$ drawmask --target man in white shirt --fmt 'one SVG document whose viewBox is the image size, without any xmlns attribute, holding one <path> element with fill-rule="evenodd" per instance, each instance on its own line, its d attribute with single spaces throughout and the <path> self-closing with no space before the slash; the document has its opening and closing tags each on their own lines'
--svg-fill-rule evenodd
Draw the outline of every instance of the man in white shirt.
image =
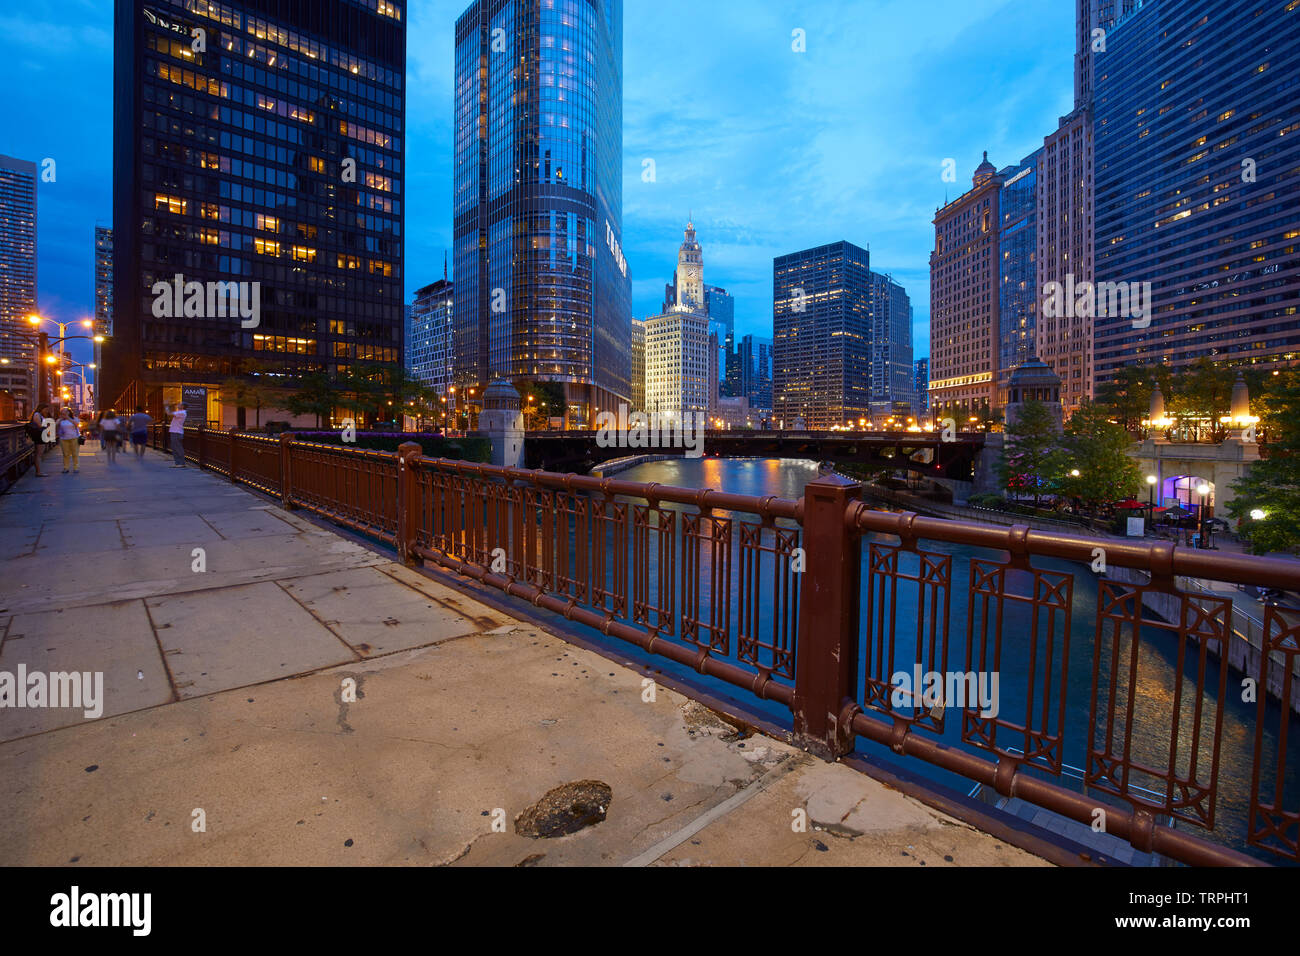
<svg viewBox="0 0 1300 956">
<path fill-rule="evenodd" d="M 170 411 L 169 439 L 174 458 L 174 463 L 171 467 L 185 467 L 184 448 L 184 425 L 187 415 L 183 403 L 177 403 Z"/>
</svg>

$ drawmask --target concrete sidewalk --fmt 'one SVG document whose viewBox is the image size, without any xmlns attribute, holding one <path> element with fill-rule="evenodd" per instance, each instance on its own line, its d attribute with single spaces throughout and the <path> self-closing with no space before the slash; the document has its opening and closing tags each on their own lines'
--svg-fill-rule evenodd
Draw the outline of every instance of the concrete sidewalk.
<svg viewBox="0 0 1300 956">
<path fill-rule="evenodd" d="M 0 865 L 264 864 L 651 865 L 732 864 L 1043 865 L 1041 861 L 843 766 L 823 764 L 778 741 L 738 731 L 704 708 L 660 686 L 648 701 L 640 672 L 564 642 L 209 474 L 169 468 L 169 459 L 151 451 L 141 463 L 123 455 L 113 467 L 88 442 L 80 475 L 25 476 L 0 502 L 0 672 L 103 671 L 104 716 L 87 720 L 79 709 L 0 707 Z M 566 836 L 532 837 L 529 823 L 560 828 L 576 817 L 598 821 Z"/>
</svg>

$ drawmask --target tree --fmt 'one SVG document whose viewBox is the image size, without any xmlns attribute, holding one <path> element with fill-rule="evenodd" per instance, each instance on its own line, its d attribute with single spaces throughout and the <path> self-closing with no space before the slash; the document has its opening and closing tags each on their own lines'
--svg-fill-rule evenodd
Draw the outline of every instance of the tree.
<svg viewBox="0 0 1300 956">
<path fill-rule="evenodd" d="M 1249 473 L 1233 483 L 1234 500 L 1228 504 L 1228 511 L 1233 517 L 1244 520 L 1243 528 L 1253 552 L 1259 554 L 1275 551 L 1295 552 L 1300 546 L 1300 373 L 1289 370 L 1273 378 L 1274 385 L 1268 390 L 1267 419 L 1270 423 L 1272 441 L 1268 447 L 1268 456 L 1252 464 Z M 1257 520 L 1249 516 L 1255 511 L 1262 511 L 1266 517 Z"/>
<path fill-rule="evenodd" d="M 1037 506 L 1041 497 L 1056 480 L 1060 465 L 1059 437 L 1056 432 L 1054 417 L 1044 403 L 1034 400 L 1027 400 L 1020 406 L 1015 422 L 1006 427 L 1002 456 L 996 466 L 999 479 L 1004 488 L 1014 493 L 1032 493 Z"/>
<path fill-rule="evenodd" d="M 298 382 L 295 390 L 287 399 L 284 406 L 292 415 L 315 415 L 318 429 L 322 427 L 325 417 L 330 415 L 335 407 L 340 404 L 340 390 L 325 372 L 315 372 L 304 376 Z"/>
<path fill-rule="evenodd" d="M 244 409 L 252 406 L 256 411 L 255 427 L 260 428 L 260 413 L 263 406 L 269 404 L 275 396 L 275 390 L 268 386 L 259 377 L 268 372 L 270 368 L 255 360 L 248 360 L 243 363 L 240 370 L 242 375 L 226 379 L 220 386 L 223 398 L 234 402 L 237 408 Z"/>
<path fill-rule="evenodd" d="M 1133 440 L 1122 426 L 1111 420 L 1110 411 L 1104 406 L 1085 400 L 1070 418 L 1062 440 L 1063 458 L 1058 486 L 1062 491 L 1079 500 L 1088 511 L 1096 512 L 1101 506 L 1136 494 L 1141 484 L 1140 470 L 1135 460 L 1126 454 Z"/>
</svg>

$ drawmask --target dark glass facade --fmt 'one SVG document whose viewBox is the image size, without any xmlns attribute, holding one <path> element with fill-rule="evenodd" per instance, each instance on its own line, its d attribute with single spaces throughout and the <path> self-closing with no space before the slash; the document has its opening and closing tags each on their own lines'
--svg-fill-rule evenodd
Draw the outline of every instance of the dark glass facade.
<svg viewBox="0 0 1300 956">
<path fill-rule="evenodd" d="M 494 378 L 546 380 L 565 384 L 570 423 L 585 424 L 598 413 L 630 399 L 630 276 L 622 251 L 622 2 L 615 0 L 477 0 L 457 20 L 455 45 L 453 242 L 454 246 L 454 366 L 459 386 L 480 388 Z"/>
<path fill-rule="evenodd" d="M 868 250 L 844 241 L 774 258 L 773 277 L 774 328 L 773 357 L 773 409 L 776 420 L 788 429 L 801 419 L 808 428 L 824 429 L 856 422 L 870 415 L 870 381 L 871 279 Z"/>
<path fill-rule="evenodd" d="M 1127 314 L 1095 318 L 1095 373 L 1099 386 L 1124 365 L 1162 363 L 1178 368 L 1205 356 L 1221 362 L 1283 366 L 1300 360 L 1300 35 L 1300 5 L 1291 0 L 1147 0 L 1108 31 L 1106 54 L 1094 57 L 1095 163 L 1095 274 L 1098 282 L 1151 282 L 1153 301 L 1149 327 Z"/>
<path fill-rule="evenodd" d="M 358 362 L 401 365 L 404 315 L 402 291 L 406 4 L 393 0 L 117 0 L 115 15 L 114 164 L 114 338 L 105 352 L 104 399 L 111 403 L 136 378 L 153 404 L 179 394 L 180 384 L 217 384 L 251 358 L 286 373 L 344 372 Z M 241 316 L 157 316 L 154 286 L 181 274 L 187 282 L 260 284 L 257 326 L 247 327 Z"/>
<path fill-rule="evenodd" d="M 1036 271 L 1036 248 L 1037 166 L 1042 150 L 1037 150 L 1018 165 L 998 172 L 1002 182 L 999 206 L 1000 220 L 998 234 L 999 252 L 998 405 L 1006 404 L 1007 386 L 1011 370 L 1036 355 L 1036 338 L 1038 287 Z"/>
</svg>

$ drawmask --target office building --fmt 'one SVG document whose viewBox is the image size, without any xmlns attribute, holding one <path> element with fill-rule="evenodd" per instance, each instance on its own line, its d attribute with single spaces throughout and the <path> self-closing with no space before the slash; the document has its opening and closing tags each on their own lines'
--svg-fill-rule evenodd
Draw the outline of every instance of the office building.
<svg viewBox="0 0 1300 956">
<path fill-rule="evenodd" d="M 1291 0 L 1145 0 L 1107 32 L 1105 56 L 1094 57 L 1095 221 L 1095 276 L 1098 286 L 1095 318 L 1094 373 L 1098 387 L 1125 365 L 1165 364 L 1176 372 L 1205 357 L 1219 363 L 1281 367 L 1300 361 L 1300 174 L 1300 8 Z"/>
<path fill-rule="evenodd" d="M 929 358 L 921 358 L 914 360 L 914 389 L 916 413 L 918 417 L 929 414 Z"/>
<path fill-rule="evenodd" d="M 453 286 L 445 277 L 418 290 L 411 308 L 406 337 L 406 369 L 412 377 L 433 389 L 439 397 L 447 397 L 454 380 L 451 349 L 453 314 Z"/>
<path fill-rule="evenodd" d="M 185 396 L 193 419 L 232 425 L 236 410 L 219 400 L 217 385 L 252 360 L 270 370 L 267 380 L 288 386 L 305 373 L 345 374 L 356 364 L 401 366 L 404 324 L 402 219 L 404 198 L 406 19 L 402 0 L 116 0 L 114 48 L 113 338 L 104 350 L 103 401 L 158 406 Z"/>
<path fill-rule="evenodd" d="M 1010 371 L 1036 354 L 1036 340 L 1039 286 L 1036 269 L 1037 247 L 1036 217 L 1038 200 L 1037 167 L 1042 150 L 1037 150 L 1014 167 L 1000 171 L 1001 184 L 998 231 L 999 260 L 998 264 L 997 407 L 1003 407 L 1008 400 Z"/>
<path fill-rule="evenodd" d="M 35 405 L 37 338 L 26 317 L 37 312 L 37 168 L 35 163 L 0 154 L 0 390 L 8 392 L 14 404 L 16 417 L 29 417 Z"/>
<path fill-rule="evenodd" d="M 995 383 L 998 355 L 996 344 L 999 327 L 999 243 L 1000 201 L 1003 181 L 986 155 L 972 177 L 972 189 L 938 209 L 935 216 L 935 247 L 930 258 L 931 314 L 931 363 L 930 406 L 935 417 L 961 421 L 990 414 L 996 403 Z"/>
<path fill-rule="evenodd" d="M 869 340 L 870 380 L 870 410 L 872 419 L 877 422 L 892 417 L 905 421 L 908 416 L 915 417 L 913 372 L 912 325 L 913 312 L 909 297 L 903 287 L 889 275 L 871 272 L 871 332 Z"/>
<path fill-rule="evenodd" d="M 728 373 L 735 346 L 734 311 L 734 298 L 722 288 L 706 284 L 704 288 L 705 304 L 705 312 L 709 319 L 720 327 L 718 331 L 719 349 L 717 360 L 718 390 L 719 397 L 734 394 L 728 388 Z"/>
<path fill-rule="evenodd" d="M 561 382 L 565 391 L 567 425 L 587 428 L 601 411 L 613 411 L 630 397 L 630 275 L 622 249 L 622 1 L 541 3 L 525 0 L 475 0 L 455 24 L 453 219 L 455 304 L 454 359 L 457 382 L 464 387 L 484 386 L 495 379 Z"/>
<path fill-rule="evenodd" d="M 669 312 L 646 319 L 644 323 L 646 380 L 645 411 L 659 413 L 708 412 L 710 407 L 708 321 L 701 313 L 684 310 Z"/>
<path fill-rule="evenodd" d="M 631 331 L 630 350 L 631 354 L 630 409 L 634 411 L 644 411 L 646 401 L 646 354 L 645 321 L 633 318 L 631 322 Z"/>
<path fill-rule="evenodd" d="M 855 424 L 870 414 L 870 375 L 871 283 L 868 251 L 851 243 L 842 241 L 774 258 L 773 273 L 774 332 L 773 351 L 773 413 L 779 427 L 790 428 L 800 421 L 813 430 Z"/>
</svg>

